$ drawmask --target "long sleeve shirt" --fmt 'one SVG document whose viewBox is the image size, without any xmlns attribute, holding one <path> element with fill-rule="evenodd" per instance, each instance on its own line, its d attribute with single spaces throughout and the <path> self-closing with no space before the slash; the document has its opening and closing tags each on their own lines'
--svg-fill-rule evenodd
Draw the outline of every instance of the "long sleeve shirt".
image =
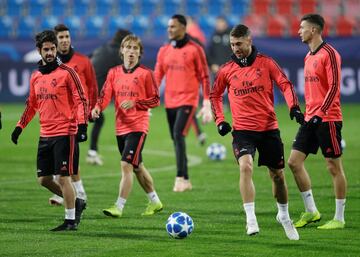
<svg viewBox="0 0 360 257">
<path fill-rule="evenodd" d="M 35 71 L 32 75 L 30 81 L 30 90 L 25 109 L 17 125 L 24 129 L 38 111 L 39 112 L 40 126 L 40 136 L 45 137 L 68 135 L 73 135 L 77 133 L 77 124 L 82 124 L 87 122 L 87 115 L 88 111 L 87 100 L 80 80 L 76 72 L 71 68 L 61 63 L 57 68 L 48 74 L 43 74 L 39 71 Z"/>
<path fill-rule="evenodd" d="M 298 105 L 298 100 L 295 94 L 293 85 L 287 78 L 285 74 L 273 59 L 265 55 L 256 53 L 254 61 L 251 65 L 243 67 L 234 61 L 230 61 L 223 65 L 219 71 L 210 94 L 211 103 L 216 125 L 225 120 L 223 110 L 223 93 L 227 88 L 232 116 L 233 126 L 234 130 L 248 130 L 260 132 L 279 128 L 274 108 L 274 103 L 273 82 L 275 82 L 284 96 L 288 106 L 291 107 Z"/>
<path fill-rule="evenodd" d="M 142 65 L 136 67 L 130 71 L 126 70 L 122 64 L 109 70 L 106 80 L 102 89 L 96 105 L 102 111 L 106 108 L 112 99 L 114 99 L 116 118 L 116 135 L 123 135 L 132 132 L 142 132 L 147 133 L 149 128 L 149 113 L 147 109 L 157 107 L 160 103 L 160 99 L 158 89 L 152 71 L 148 68 Z M 136 103 L 134 107 L 126 110 L 119 105 L 125 100 L 132 100 Z"/>
<path fill-rule="evenodd" d="M 305 84 L 305 101 L 306 105 L 305 118 L 306 122 L 315 115 L 322 117 L 323 121 L 342 121 L 342 115 L 340 101 L 341 64 L 341 58 L 337 51 L 333 47 L 326 43 L 322 43 L 314 53 L 310 52 L 306 55 L 304 68 Z"/>
<path fill-rule="evenodd" d="M 175 108 L 181 106 L 188 105 L 197 107 L 199 99 L 199 88 L 201 82 L 202 88 L 203 98 L 208 100 L 209 96 L 210 86 L 208 66 L 204 51 L 200 45 L 190 39 L 183 47 L 175 47 L 171 44 L 167 44 L 161 47 L 158 54 L 154 72 L 157 84 L 160 86 L 163 78 L 165 77 L 165 108 Z"/>
</svg>

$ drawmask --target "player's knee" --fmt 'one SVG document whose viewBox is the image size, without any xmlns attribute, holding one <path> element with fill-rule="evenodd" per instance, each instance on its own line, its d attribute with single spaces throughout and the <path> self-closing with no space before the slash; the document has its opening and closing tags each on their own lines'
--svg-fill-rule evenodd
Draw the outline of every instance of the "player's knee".
<svg viewBox="0 0 360 257">
<path fill-rule="evenodd" d="M 290 169 L 294 172 L 296 171 L 301 164 L 299 163 L 301 162 L 299 162 L 293 158 L 289 158 L 287 163 Z"/>
<path fill-rule="evenodd" d="M 53 179 L 52 177 L 42 176 L 43 177 L 38 177 L 38 182 L 41 186 L 46 187 L 48 187 L 51 182 L 52 178 Z"/>
<path fill-rule="evenodd" d="M 271 176 L 275 184 L 283 184 L 284 182 L 284 177 L 283 170 L 271 170 L 271 172 L 272 176 Z"/>
<path fill-rule="evenodd" d="M 253 166 L 250 162 L 242 162 L 240 165 L 240 173 L 246 175 L 250 175 L 252 174 Z"/>
<path fill-rule="evenodd" d="M 132 172 L 133 170 L 134 169 L 132 164 L 124 161 L 121 161 L 121 168 L 123 172 Z"/>
<path fill-rule="evenodd" d="M 340 169 L 335 160 L 331 159 L 327 159 L 327 168 L 330 173 L 334 176 L 340 172 Z"/>
</svg>

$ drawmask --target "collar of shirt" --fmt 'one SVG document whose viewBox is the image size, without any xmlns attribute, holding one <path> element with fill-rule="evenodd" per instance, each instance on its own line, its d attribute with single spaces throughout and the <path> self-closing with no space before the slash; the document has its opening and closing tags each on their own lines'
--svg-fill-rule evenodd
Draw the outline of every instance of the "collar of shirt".
<svg viewBox="0 0 360 257">
<path fill-rule="evenodd" d="M 232 54 L 231 56 L 232 60 L 240 66 L 240 67 L 244 67 L 251 66 L 255 60 L 258 52 L 255 46 L 253 44 L 252 46 L 252 50 L 251 54 L 247 57 L 241 58 L 237 58 L 235 54 Z"/>
<path fill-rule="evenodd" d="M 134 67 L 130 69 L 126 69 L 124 64 L 123 66 L 122 64 L 122 66 L 124 73 L 133 73 L 140 65 L 139 61 Z"/>
<path fill-rule="evenodd" d="M 72 57 L 74 54 L 74 50 L 71 46 L 70 49 L 69 53 L 65 54 L 62 54 L 58 52 L 58 56 L 61 60 L 64 64 L 65 63 L 69 62 Z"/>
<path fill-rule="evenodd" d="M 190 39 L 188 35 L 189 34 L 185 34 L 184 38 L 183 38 L 179 40 L 171 40 L 170 43 L 174 48 L 181 48 L 187 44 L 185 43 L 188 43 Z"/>
<path fill-rule="evenodd" d="M 326 43 L 324 40 L 317 48 L 316 50 L 312 52 L 310 50 L 310 55 L 315 55 Z"/>
<path fill-rule="evenodd" d="M 42 64 L 42 60 L 41 59 L 38 63 L 38 70 L 43 74 L 48 74 L 50 73 L 58 67 L 59 67 L 60 63 L 61 63 L 59 59 L 58 58 L 54 58 L 56 59 L 52 62 L 45 65 Z"/>
</svg>

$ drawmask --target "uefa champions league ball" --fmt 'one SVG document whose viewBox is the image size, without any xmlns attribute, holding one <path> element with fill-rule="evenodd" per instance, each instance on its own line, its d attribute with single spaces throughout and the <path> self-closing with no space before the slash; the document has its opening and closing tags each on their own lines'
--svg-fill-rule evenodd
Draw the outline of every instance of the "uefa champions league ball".
<svg viewBox="0 0 360 257">
<path fill-rule="evenodd" d="M 222 160 L 224 160 L 226 156 L 226 148 L 224 145 L 217 143 L 212 143 L 211 145 L 207 147 L 206 153 L 209 159 L 217 161 Z"/>
<path fill-rule="evenodd" d="M 187 237 L 187 236 L 191 234 L 194 228 L 194 224 L 192 218 L 187 214 L 183 212 L 176 212 L 172 214 L 171 214 L 167 220 L 166 227 L 167 232 L 172 238 L 177 239 L 183 239 Z"/>
</svg>

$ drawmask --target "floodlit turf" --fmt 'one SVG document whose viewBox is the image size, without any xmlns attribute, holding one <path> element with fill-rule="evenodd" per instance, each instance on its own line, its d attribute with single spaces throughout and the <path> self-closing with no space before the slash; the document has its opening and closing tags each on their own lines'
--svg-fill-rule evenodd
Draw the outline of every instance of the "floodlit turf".
<svg viewBox="0 0 360 257">
<path fill-rule="evenodd" d="M 239 171 L 231 151 L 231 137 L 227 136 L 223 138 L 217 135 L 215 124 L 206 125 L 204 129 L 208 135 L 207 144 L 218 142 L 226 145 L 228 153 L 225 161 L 215 162 L 208 160 L 205 154 L 206 147 L 202 147 L 197 144 L 193 131 L 190 131 L 187 142 L 193 191 L 184 193 L 173 193 L 172 189 L 175 173 L 175 159 L 163 107 L 153 110 L 150 133 L 147 138 L 143 155 L 145 164 L 151 172 L 155 182 L 156 189 L 164 205 L 164 210 L 155 216 L 147 217 L 140 216 L 146 207 L 147 199 L 139 185 L 135 183 L 121 218 L 115 219 L 102 215 L 102 209 L 111 206 L 117 198 L 120 170 L 119 165 L 120 157 L 117 151 L 114 129 L 113 107 L 111 105 L 105 113 L 106 117 L 105 125 L 100 140 L 100 152 L 105 163 L 103 167 L 90 166 L 84 163 L 89 142 L 81 143 L 81 172 L 88 196 L 88 207 L 77 232 L 54 233 L 48 230 L 62 223 L 64 212 L 63 207 L 52 207 L 48 205 L 48 198 L 52 195 L 36 183 L 36 154 L 39 131 L 37 118 L 34 119 L 21 135 L 17 147 L 10 142 L 10 135 L 25 106 L 20 105 L 2 105 L 3 128 L 0 133 L 0 256 L 57 256 L 61 257 L 84 256 L 272 256 L 360 256 L 359 238 L 360 228 L 360 140 L 359 136 L 360 114 L 360 105 L 343 105 L 344 123 L 343 135 L 347 144 L 343 158 L 345 170 L 348 181 L 348 193 L 346 209 L 346 229 L 336 231 L 320 231 L 315 226 L 333 218 L 334 210 L 334 199 L 331 179 L 326 170 L 324 161 L 320 154 L 308 158 L 306 165 L 312 178 L 313 190 L 318 208 L 324 217 L 321 222 L 299 230 L 300 241 L 291 241 L 287 239 L 282 228 L 275 220 L 276 206 L 271 191 L 271 183 L 265 168 L 255 168 L 254 179 L 257 194 L 256 201 L 256 211 L 261 233 L 253 238 L 245 234 L 245 220 L 238 187 Z M 190 237 L 183 240 L 170 239 L 164 226 L 168 217 L 174 211 L 182 211 L 188 213 L 194 220 L 195 228 Z M 291 143 L 297 129 L 296 123 L 290 120 L 285 105 L 277 108 L 282 138 L 285 145 L 286 159 L 289 155 Z M 290 212 L 292 219 L 297 219 L 303 210 L 303 204 L 290 171 L 286 167 L 286 176 L 289 187 Z"/>
</svg>

